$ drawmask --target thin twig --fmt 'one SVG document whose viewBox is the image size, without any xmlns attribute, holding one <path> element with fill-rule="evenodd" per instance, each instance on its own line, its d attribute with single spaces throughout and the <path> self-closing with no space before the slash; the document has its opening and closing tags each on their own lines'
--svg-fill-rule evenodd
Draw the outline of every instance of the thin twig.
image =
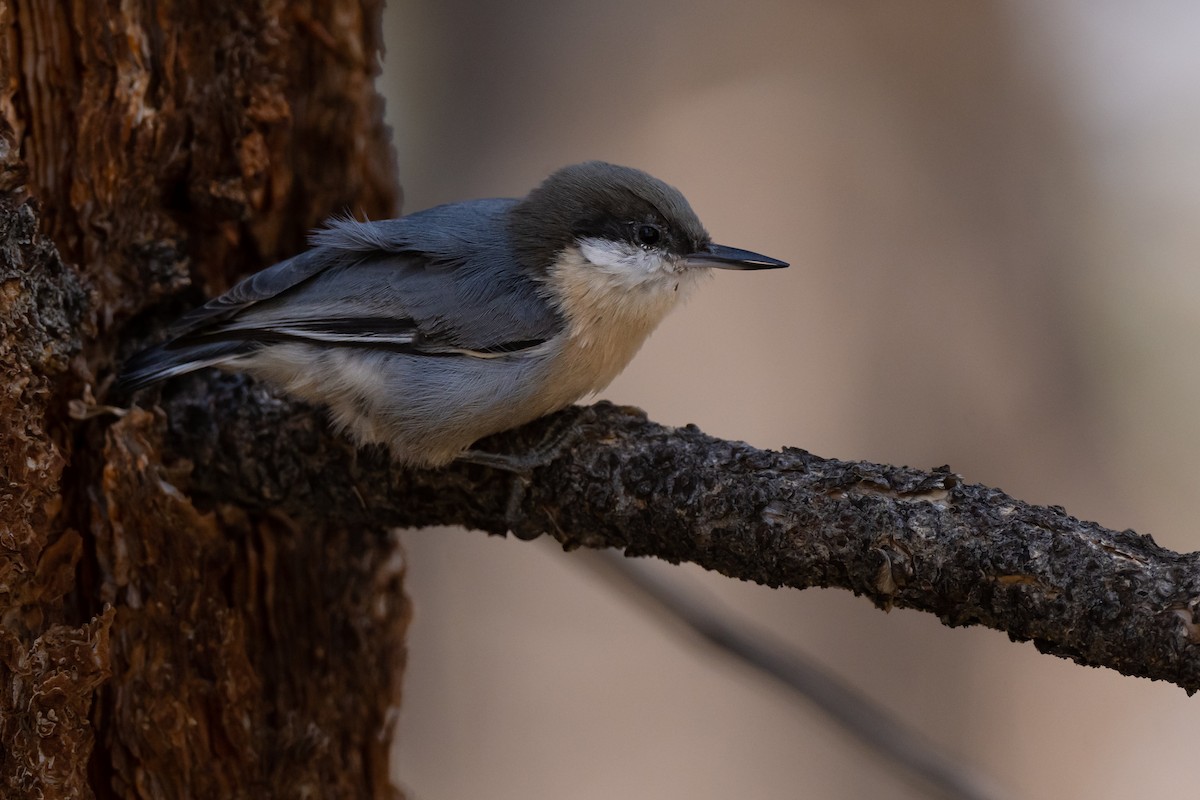
<svg viewBox="0 0 1200 800">
<path fill-rule="evenodd" d="M 1009 795 L 993 782 L 938 748 L 934 743 L 830 672 L 744 620 L 735 620 L 713 600 L 694 588 L 684 589 L 677 581 L 667 580 L 640 559 L 628 558 L 613 550 L 573 554 L 573 560 L 580 559 L 608 582 L 663 617 L 682 624 L 701 639 L 741 663 L 781 683 L 825 713 L 829 719 L 874 752 L 908 772 L 940 796 L 954 800 L 998 800 Z"/>
</svg>

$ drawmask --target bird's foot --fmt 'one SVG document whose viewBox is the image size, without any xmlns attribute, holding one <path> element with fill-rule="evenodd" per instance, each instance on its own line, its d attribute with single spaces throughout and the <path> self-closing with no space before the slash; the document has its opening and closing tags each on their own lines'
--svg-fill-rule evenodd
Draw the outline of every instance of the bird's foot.
<svg viewBox="0 0 1200 800">
<path fill-rule="evenodd" d="M 551 424 L 539 443 L 522 454 L 496 453 L 473 449 L 465 451 L 457 457 L 457 461 L 479 465 L 512 473 L 512 481 L 506 507 L 505 517 L 509 522 L 510 531 L 519 539 L 529 540 L 541 535 L 542 530 L 528 529 L 518 523 L 524 516 L 521 509 L 535 469 L 550 464 L 560 456 L 579 435 L 576 414 L 563 414 Z"/>
<path fill-rule="evenodd" d="M 455 459 L 461 462 L 475 464 L 509 472 L 528 478 L 535 469 L 550 464 L 563 454 L 579 434 L 576 415 L 570 414 L 562 414 L 552 422 L 540 441 L 527 451 L 520 453 L 496 453 L 468 448 Z"/>
</svg>

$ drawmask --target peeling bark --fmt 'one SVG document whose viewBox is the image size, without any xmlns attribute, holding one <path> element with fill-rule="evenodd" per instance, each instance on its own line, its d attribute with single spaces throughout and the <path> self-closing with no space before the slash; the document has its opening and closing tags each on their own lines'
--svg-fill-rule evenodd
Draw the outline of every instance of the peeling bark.
<svg viewBox="0 0 1200 800">
<path fill-rule="evenodd" d="M 17 0 L 0 5 L 0 374 L 0 686 L 0 797 L 394 797 L 387 775 L 391 709 L 398 703 L 407 610 L 398 542 L 378 528 L 321 523 L 300 527 L 276 513 L 199 509 L 175 486 L 186 471 L 164 465 L 162 417 L 137 411 L 113 427 L 104 405 L 113 366 L 175 314 L 251 271 L 296 252 L 317 222 L 347 208 L 379 217 L 397 212 L 395 167 L 374 84 L 379 48 L 379 0 L 60 4 Z"/>
<path fill-rule="evenodd" d="M 113 683 L 105 692 L 113 717 L 107 741 L 117 796 L 140 796 L 139 782 L 154 781 L 151 797 L 218 797 L 387 796 L 390 718 L 395 714 L 395 681 L 404 664 L 404 650 L 395 629 L 408 621 L 408 606 L 402 590 L 403 564 L 394 538 L 373 528 L 340 526 L 330 520 L 302 527 L 279 515 L 250 515 L 232 506 L 201 513 L 180 489 L 186 470 L 161 464 L 163 417 L 136 409 L 107 430 L 101 501 L 95 504 L 93 531 L 101 574 L 100 598 L 118 608 L 113 633 Z"/>
<path fill-rule="evenodd" d="M 77 349 L 85 296 L 78 275 L 62 263 L 52 245 L 36 233 L 36 217 L 31 203 L 17 204 L 11 194 L 0 197 L 0 369 L 5 379 L 0 385 L 0 687 L 0 795 L 7 797 L 37 796 L 38 789 L 53 797 L 59 788 L 84 786 L 87 755 L 95 738 L 88 718 L 93 693 L 109 676 L 109 612 L 82 617 L 65 606 L 83 551 L 81 532 L 63 523 L 62 477 L 70 454 L 56 409 L 61 402 L 59 386 Z M 13 153 L 0 134 L 0 158 Z M 6 176 L 22 172 L 7 162 L 0 170 Z"/>
</svg>

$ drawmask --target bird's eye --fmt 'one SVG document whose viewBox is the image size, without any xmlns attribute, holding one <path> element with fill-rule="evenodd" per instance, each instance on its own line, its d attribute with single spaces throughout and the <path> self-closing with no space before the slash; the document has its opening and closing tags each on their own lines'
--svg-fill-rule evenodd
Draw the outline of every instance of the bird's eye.
<svg viewBox="0 0 1200 800">
<path fill-rule="evenodd" d="M 638 243 L 647 247 L 652 247 L 658 244 L 662 238 L 662 232 L 660 228 L 654 225 L 648 224 L 642 224 L 637 227 L 635 233 Z"/>
</svg>

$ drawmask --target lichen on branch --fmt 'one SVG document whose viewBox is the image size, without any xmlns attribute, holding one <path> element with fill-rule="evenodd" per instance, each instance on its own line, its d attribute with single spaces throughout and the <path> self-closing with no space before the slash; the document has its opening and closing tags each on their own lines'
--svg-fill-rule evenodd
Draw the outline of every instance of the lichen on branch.
<svg viewBox="0 0 1200 800">
<path fill-rule="evenodd" d="M 994 488 L 966 483 L 946 468 L 925 470 L 822 458 L 795 448 L 776 453 L 708 436 L 693 426 L 671 428 L 648 421 L 640 411 L 605 404 L 573 409 L 488 441 L 486 448 L 513 451 L 534 446 L 549 426 L 562 425 L 564 415 L 575 427 L 571 446 L 528 479 L 467 464 L 436 471 L 405 471 L 392 464 L 384 451 L 356 450 L 329 429 L 320 411 L 288 402 L 240 377 L 199 375 L 164 399 L 170 421 L 169 449 L 195 463 L 190 489 L 194 495 L 256 508 L 277 508 L 294 517 L 400 526 L 455 524 L 495 533 L 553 536 L 566 547 L 617 547 L 632 556 L 652 555 L 672 562 L 689 561 L 723 574 L 772 586 L 842 588 L 867 597 L 880 608 L 905 607 L 936 614 L 946 625 L 987 625 L 1047 652 L 1084 664 L 1175 683 L 1191 693 L 1200 688 L 1200 554 L 1179 554 L 1157 546 L 1150 537 L 1078 520 L 1059 508 L 1028 505 Z"/>
</svg>

